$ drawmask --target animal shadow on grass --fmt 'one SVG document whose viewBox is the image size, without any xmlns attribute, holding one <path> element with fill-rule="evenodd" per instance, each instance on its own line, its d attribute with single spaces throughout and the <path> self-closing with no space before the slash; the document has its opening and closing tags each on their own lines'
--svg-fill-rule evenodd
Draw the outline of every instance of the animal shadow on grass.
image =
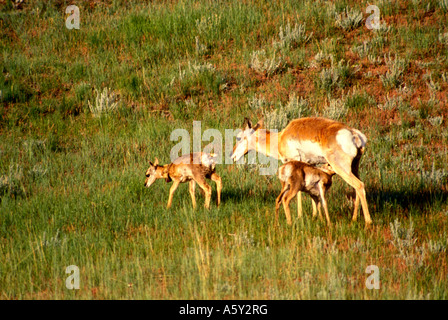
<svg viewBox="0 0 448 320">
<path fill-rule="evenodd" d="M 400 211 L 405 213 L 406 217 L 412 208 L 419 214 L 425 214 L 430 207 L 434 207 L 435 203 L 446 203 L 448 199 L 448 191 L 440 187 L 439 188 L 416 190 L 405 190 L 369 189 L 367 192 L 367 199 L 369 204 L 375 212 L 381 213 L 383 212 L 387 213 L 389 218 L 393 218 L 392 216 L 396 214 L 398 215 L 397 209 L 401 209 Z"/>
<path fill-rule="evenodd" d="M 260 191 L 250 187 L 236 188 L 224 187 L 222 193 L 222 199 L 223 203 L 227 202 L 238 203 L 244 203 L 251 199 L 256 199 L 261 204 L 271 204 L 275 205 L 275 200 L 278 195 L 279 191 L 270 189 L 265 191 Z"/>
</svg>

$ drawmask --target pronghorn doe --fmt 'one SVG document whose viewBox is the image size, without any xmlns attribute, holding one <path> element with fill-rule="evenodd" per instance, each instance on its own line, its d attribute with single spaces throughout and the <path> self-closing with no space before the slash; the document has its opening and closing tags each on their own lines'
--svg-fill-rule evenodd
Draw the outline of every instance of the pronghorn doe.
<svg viewBox="0 0 448 320">
<path fill-rule="evenodd" d="M 285 163 L 292 160 L 303 161 L 312 165 L 321 164 L 329 164 L 334 172 L 356 190 L 356 197 L 354 205 L 353 221 L 357 219 L 359 204 L 361 203 L 366 225 L 372 224 L 367 203 L 364 183 L 359 178 L 359 163 L 366 146 L 367 138 L 363 133 L 342 123 L 330 119 L 313 117 L 292 120 L 282 131 L 276 132 L 263 129 L 262 120 L 253 126 L 250 120 L 246 118 L 243 125 L 243 130 L 238 134 L 231 158 L 236 162 L 249 151 L 253 150 L 278 159 Z"/>
<path fill-rule="evenodd" d="M 196 207 L 195 192 L 195 187 L 196 183 L 201 187 L 205 194 L 205 207 L 209 209 L 212 190 L 211 186 L 206 183 L 206 178 L 215 181 L 217 188 L 217 205 L 219 206 L 221 199 L 222 182 L 221 178 L 215 171 L 216 155 L 199 152 L 183 155 L 175 160 L 170 164 L 159 166 L 157 157 L 154 163 L 150 162 L 150 166 L 146 172 L 146 177 L 144 186 L 149 188 L 154 183 L 156 179 L 164 179 L 168 182 L 174 181 L 170 189 L 167 209 L 171 207 L 173 195 L 180 183 L 189 182 L 189 190 L 194 209 Z"/>
<path fill-rule="evenodd" d="M 278 210 L 281 202 L 282 202 L 288 224 L 291 224 L 291 218 L 289 206 L 290 202 L 297 194 L 298 200 L 298 217 L 302 218 L 302 210 L 301 193 L 302 191 L 309 194 L 313 201 L 313 217 L 316 217 L 316 206 L 319 212 L 319 216 L 321 219 L 321 201 L 324 208 L 326 219 L 328 224 L 331 224 L 326 201 L 325 196 L 332 183 L 332 177 L 335 173 L 329 165 L 324 165 L 320 169 L 300 161 L 290 161 L 279 168 L 278 176 L 282 185 L 282 189 L 280 194 L 276 200 L 276 210 L 275 208 L 276 221 L 278 221 Z"/>
</svg>

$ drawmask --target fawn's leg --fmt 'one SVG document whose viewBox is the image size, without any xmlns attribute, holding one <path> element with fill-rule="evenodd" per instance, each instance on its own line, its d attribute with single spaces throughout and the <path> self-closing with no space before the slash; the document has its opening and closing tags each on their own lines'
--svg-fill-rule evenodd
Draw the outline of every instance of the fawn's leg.
<svg viewBox="0 0 448 320">
<path fill-rule="evenodd" d="M 216 183 L 217 193 L 217 206 L 219 206 L 221 201 L 222 182 L 222 180 L 220 176 L 218 174 L 214 173 L 211 176 L 211 180 L 212 180 Z"/>
<path fill-rule="evenodd" d="M 319 197 L 317 196 L 313 196 L 312 194 L 311 199 L 312 197 L 313 211 L 313 217 L 316 217 L 317 215 L 316 213 L 318 212 L 318 216 L 321 221 L 322 219 L 321 206 L 321 202 Z"/>
<path fill-rule="evenodd" d="M 210 185 L 208 185 L 205 179 L 205 177 L 201 176 L 197 176 L 199 177 L 195 177 L 195 180 L 203 191 L 204 191 L 205 195 L 205 203 L 204 205 L 208 210 L 210 206 L 211 193 L 212 189 Z"/>
<path fill-rule="evenodd" d="M 279 195 L 276 199 L 275 215 L 275 219 L 277 223 L 278 221 L 278 212 L 280 205 L 280 204 L 282 201 L 282 197 L 286 196 L 284 194 L 286 190 L 287 186 L 285 182 L 281 180 L 280 182 L 281 182 L 282 187 L 281 191 Z"/>
<path fill-rule="evenodd" d="M 193 205 L 193 209 L 197 208 L 196 207 L 195 192 L 195 188 L 196 182 L 194 180 L 190 180 L 189 183 L 189 190 L 191 198 Z"/>
<path fill-rule="evenodd" d="M 301 192 L 300 190 L 297 194 L 297 203 L 298 217 L 301 218 L 302 218 L 302 203 Z"/>
<path fill-rule="evenodd" d="M 313 210 L 312 217 L 315 218 L 317 217 L 317 210 L 318 202 L 314 200 L 316 199 L 312 198 L 312 208 Z"/>
<path fill-rule="evenodd" d="M 325 197 L 325 190 L 322 184 L 323 183 L 319 183 L 319 191 L 322 204 L 322 205 L 324 208 L 324 210 L 326 218 L 328 225 L 331 225 L 331 223 L 328 211 L 327 204 Z"/>
<path fill-rule="evenodd" d="M 173 195 L 175 191 L 180 183 L 178 180 L 174 180 L 169 192 L 169 197 L 167 207 L 167 209 L 171 207 Z"/>
<path fill-rule="evenodd" d="M 283 206 L 285 211 L 285 215 L 287 220 L 287 222 L 290 226 L 292 224 L 291 219 L 290 211 L 289 206 L 291 200 L 295 197 L 298 192 L 299 188 L 296 186 L 290 186 L 290 188 L 291 188 L 283 198 Z"/>
</svg>

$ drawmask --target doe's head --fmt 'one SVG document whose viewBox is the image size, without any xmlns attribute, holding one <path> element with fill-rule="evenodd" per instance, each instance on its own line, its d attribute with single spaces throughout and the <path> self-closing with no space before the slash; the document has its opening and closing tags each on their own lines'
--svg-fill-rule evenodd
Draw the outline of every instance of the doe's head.
<svg viewBox="0 0 448 320">
<path fill-rule="evenodd" d="M 243 128 L 238 134 L 236 138 L 236 143 L 234 147 L 232 152 L 231 159 L 235 162 L 245 155 L 251 150 L 256 150 L 257 144 L 257 132 L 263 125 L 263 118 L 258 123 L 253 126 L 251 121 L 247 118 L 244 118 Z"/>
</svg>

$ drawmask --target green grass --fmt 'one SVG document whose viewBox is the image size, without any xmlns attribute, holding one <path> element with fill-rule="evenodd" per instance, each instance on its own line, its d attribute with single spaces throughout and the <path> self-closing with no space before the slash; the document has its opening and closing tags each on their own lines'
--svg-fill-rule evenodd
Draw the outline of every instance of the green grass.
<svg viewBox="0 0 448 320">
<path fill-rule="evenodd" d="M 346 31 L 336 26 L 331 5 L 321 1 L 228 1 L 155 1 L 144 5 L 126 1 L 80 2 L 81 30 L 65 29 L 64 2 L 27 2 L 22 10 L 13 9 L 9 1 L 0 3 L 0 159 L 0 299 L 447 299 L 448 170 L 447 95 L 448 84 L 442 79 L 448 70 L 446 45 L 437 39 L 446 29 L 447 11 L 432 0 L 406 6 L 404 1 L 380 3 L 381 17 L 392 27 L 385 35 L 368 30 L 364 24 Z M 171 148 L 178 142 L 169 140 L 172 130 L 185 129 L 192 134 L 193 122 L 200 120 L 202 131 L 212 128 L 220 130 L 239 128 L 246 116 L 255 121 L 262 116 L 262 108 L 250 108 L 249 101 L 255 96 L 263 98 L 281 114 L 292 92 L 308 101 L 306 114 L 322 115 L 329 99 L 342 99 L 347 111 L 340 120 L 364 132 L 369 140 L 360 168 L 374 225 L 366 230 L 362 215 L 352 223 L 352 189 L 337 176 L 327 198 L 333 226 L 311 218 L 311 201 L 305 195 L 303 220 L 298 220 L 292 201 L 293 225 L 288 227 L 282 210 L 277 226 L 274 215 L 274 202 L 281 188 L 277 178 L 258 175 L 253 166 L 220 165 L 216 168 L 224 183 L 221 206 L 217 209 L 214 183 L 211 210 L 203 209 L 203 196 L 197 191 L 198 209 L 193 211 L 186 184 L 177 189 L 171 209 L 165 210 L 170 185 L 160 180 L 149 189 L 142 187 L 149 161 L 168 162 Z M 107 86 L 119 96 L 119 108 L 108 116 L 92 117 L 87 103 L 95 101 L 95 89 L 101 92 Z M 288 23 L 306 25 L 306 34 L 313 32 L 309 41 L 276 51 L 273 44 Z M 285 67 L 269 77 L 250 68 L 251 53 L 261 50 L 282 59 Z M 336 82 L 321 82 L 321 72 L 332 67 L 329 61 L 314 63 L 318 52 L 332 55 L 340 74 Z M 396 79 L 383 83 L 389 69 L 384 56 L 406 60 L 406 66 Z M 65 267 L 76 264 L 80 271 L 80 290 L 67 290 Z M 380 290 L 366 289 L 367 266 L 378 265 L 380 273 Z M 376 65 L 351 50 L 365 41 L 369 42 L 369 53 L 382 60 Z M 368 3 L 337 1 L 333 10 L 338 13 L 348 7 L 365 12 Z M 426 83 L 430 71 L 440 90 L 433 92 Z M 401 97 L 402 103 L 378 108 L 395 97 Z"/>
</svg>

